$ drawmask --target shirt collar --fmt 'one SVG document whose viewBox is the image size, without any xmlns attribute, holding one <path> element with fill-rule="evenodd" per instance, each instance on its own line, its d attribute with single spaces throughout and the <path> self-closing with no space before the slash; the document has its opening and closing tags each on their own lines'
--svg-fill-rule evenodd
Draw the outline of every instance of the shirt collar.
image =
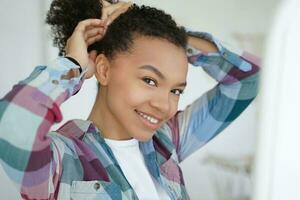
<svg viewBox="0 0 300 200">
<path fill-rule="evenodd" d="M 95 138 L 97 140 L 101 143 L 105 143 L 105 141 L 102 135 L 100 130 L 96 127 L 92 121 L 79 119 L 75 119 L 68 121 L 57 130 L 59 133 L 67 137 L 71 138 L 75 137 L 76 138 L 82 139 L 83 138 L 85 134 L 92 134 Z M 155 150 L 153 145 L 153 141 L 151 138 L 149 141 L 141 142 L 139 142 L 139 146 L 142 153 L 145 155 L 153 153 Z"/>
</svg>

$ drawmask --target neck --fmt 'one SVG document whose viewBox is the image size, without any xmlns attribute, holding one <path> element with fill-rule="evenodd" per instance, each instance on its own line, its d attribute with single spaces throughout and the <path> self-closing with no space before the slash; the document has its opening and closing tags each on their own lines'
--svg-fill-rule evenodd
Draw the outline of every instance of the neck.
<svg viewBox="0 0 300 200">
<path fill-rule="evenodd" d="M 95 103 L 90 114 L 88 118 L 88 120 L 92 121 L 101 132 L 102 136 L 105 138 L 115 140 L 127 140 L 132 139 L 130 136 L 126 135 L 122 135 L 124 132 L 117 121 L 113 115 L 109 110 L 107 105 L 106 98 L 98 92 Z M 101 90 L 101 92 L 105 93 L 105 92 Z"/>
</svg>

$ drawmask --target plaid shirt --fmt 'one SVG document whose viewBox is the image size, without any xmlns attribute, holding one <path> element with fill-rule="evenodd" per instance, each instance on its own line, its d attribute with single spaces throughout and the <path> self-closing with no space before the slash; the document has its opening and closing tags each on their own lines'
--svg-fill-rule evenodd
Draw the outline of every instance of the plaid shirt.
<svg viewBox="0 0 300 200">
<path fill-rule="evenodd" d="M 123 173 L 111 150 L 108 146 L 95 125 L 89 121 L 83 120 L 73 120 L 69 121 L 56 131 L 48 132 L 53 124 L 62 120 L 60 105 L 79 90 L 84 81 L 82 72 L 81 77 L 75 77 L 70 80 L 61 80 L 60 77 L 77 66 L 66 58 L 58 58 L 50 65 L 36 67 L 30 76 L 16 85 L 0 102 L 0 161 L 7 174 L 18 188 L 23 199 L 58 199 L 62 200 L 77 199 L 133 200 L 138 198 Z M 236 54 L 228 50 L 208 33 L 189 32 L 189 34 L 206 39 L 215 43 L 218 48 L 218 53 L 211 53 L 205 54 L 190 46 L 186 49 L 189 62 L 195 66 L 199 66 L 218 82 L 216 86 L 197 99 L 183 111 L 178 111 L 176 115 L 161 127 L 155 134 L 152 139 L 146 142 L 139 142 L 139 146 L 145 160 L 146 165 L 150 173 L 165 190 L 172 200 L 183 199 L 189 199 L 185 186 L 179 163 L 200 148 L 228 126 L 247 107 L 257 94 L 259 67 L 255 64 L 254 57 L 246 53 Z"/>
</svg>

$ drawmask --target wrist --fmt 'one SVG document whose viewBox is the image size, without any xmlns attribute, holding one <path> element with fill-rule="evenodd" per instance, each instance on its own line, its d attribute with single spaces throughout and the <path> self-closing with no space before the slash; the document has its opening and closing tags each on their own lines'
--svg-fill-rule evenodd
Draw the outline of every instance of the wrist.
<svg viewBox="0 0 300 200">
<path fill-rule="evenodd" d="M 82 69 L 81 65 L 80 64 L 77 60 L 72 57 L 67 55 L 67 56 L 64 57 L 66 58 L 72 62 L 76 65 L 80 67 L 78 69 L 80 74 L 81 74 L 83 70 Z"/>
<path fill-rule="evenodd" d="M 200 51 L 208 53 L 214 52 L 218 52 L 218 50 L 216 46 L 216 45 L 209 41 L 204 39 L 192 36 L 188 36 L 188 44 L 192 46 Z"/>
</svg>

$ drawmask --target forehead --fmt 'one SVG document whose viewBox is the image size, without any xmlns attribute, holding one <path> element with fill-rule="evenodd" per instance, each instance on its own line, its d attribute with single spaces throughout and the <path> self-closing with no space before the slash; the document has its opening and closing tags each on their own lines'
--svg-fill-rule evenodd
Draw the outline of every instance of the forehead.
<svg viewBox="0 0 300 200">
<path fill-rule="evenodd" d="M 165 39 L 143 36 L 138 36 L 140 37 L 136 37 L 133 41 L 133 44 L 131 50 L 131 54 L 133 57 L 147 59 L 154 59 L 163 60 L 167 62 L 173 60 L 180 61 L 180 64 L 184 64 L 186 61 L 186 57 L 185 50 L 181 47 L 179 47 Z"/>
<path fill-rule="evenodd" d="M 181 47 L 179 47 L 164 39 L 149 37 L 142 36 L 135 38 L 132 47 L 128 53 L 118 56 L 122 61 L 128 63 L 125 65 L 131 65 L 131 70 L 138 70 L 141 66 L 146 65 L 150 65 L 155 67 L 159 70 L 165 75 L 167 76 L 171 74 L 173 78 L 184 80 L 186 77 L 188 66 L 187 58 L 185 52 L 185 50 Z"/>
</svg>

